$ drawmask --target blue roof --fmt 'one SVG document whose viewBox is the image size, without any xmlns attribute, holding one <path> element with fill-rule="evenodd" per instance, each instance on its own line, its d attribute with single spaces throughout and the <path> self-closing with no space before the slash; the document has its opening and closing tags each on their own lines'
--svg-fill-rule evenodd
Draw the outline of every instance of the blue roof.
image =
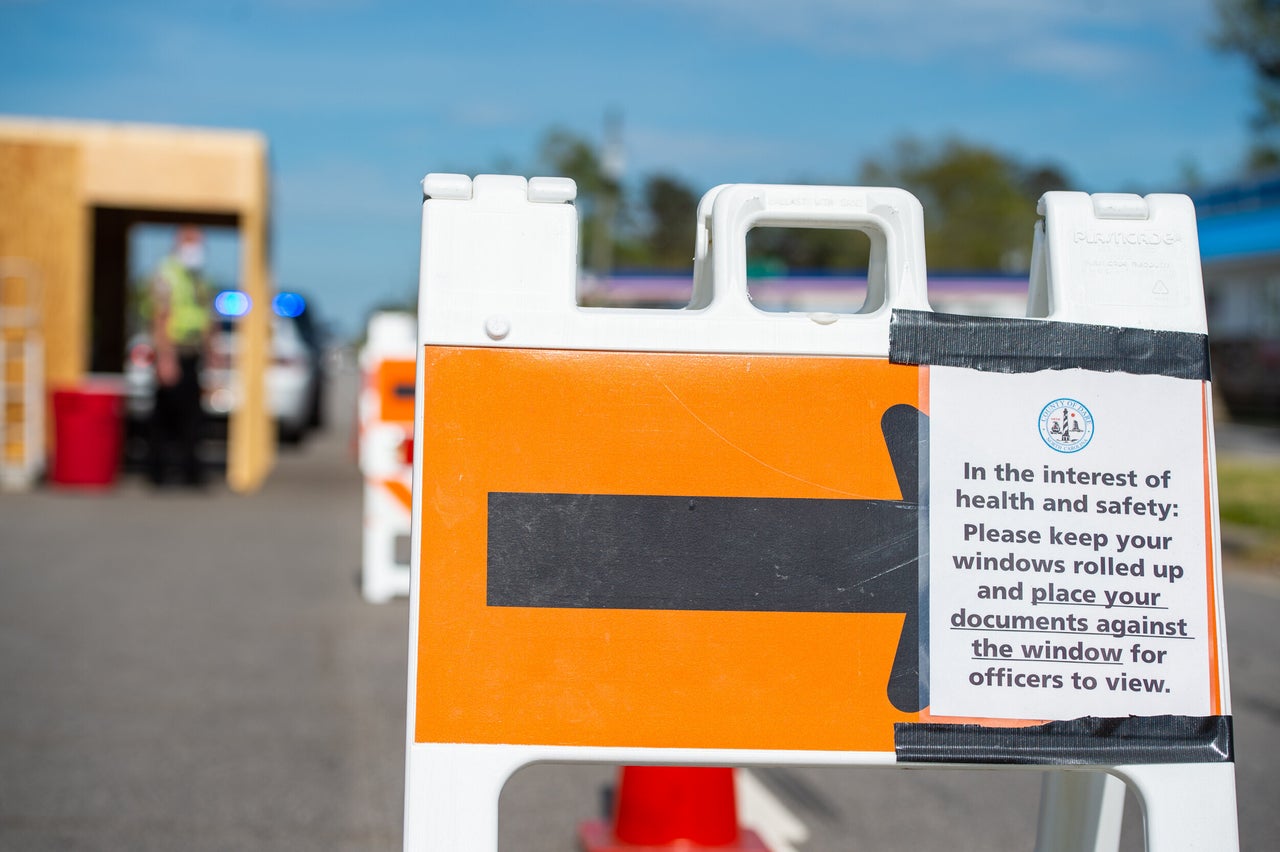
<svg viewBox="0 0 1280 852">
<path fill-rule="evenodd" d="M 1239 258 L 1280 253 L 1280 176 L 1269 175 L 1264 177 L 1196 193 L 1193 198 L 1196 208 L 1201 258 L 1206 260 Z"/>
<path fill-rule="evenodd" d="M 1230 212 L 1202 214 L 1198 218 L 1198 231 L 1201 256 L 1203 260 L 1225 259 L 1276 253 L 1280 253 L 1280 205 Z"/>
</svg>

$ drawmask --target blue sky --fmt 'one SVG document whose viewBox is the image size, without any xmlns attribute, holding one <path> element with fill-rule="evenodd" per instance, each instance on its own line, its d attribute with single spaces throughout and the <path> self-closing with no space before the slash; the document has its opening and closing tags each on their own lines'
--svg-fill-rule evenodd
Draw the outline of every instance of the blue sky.
<svg viewBox="0 0 1280 852">
<path fill-rule="evenodd" d="M 1252 84 L 1243 62 L 1211 50 L 1212 0 L 966 0 L 474 0 L 457 4 L 366 0 L 223 0 L 219 2 L 71 2 L 0 0 L 0 113 L 260 129 L 271 141 L 274 173 L 274 265 L 278 286 L 312 293 L 322 314 L 353 332 L 371 305 L 408 296 L 416 277 L 421 176 L 430 171 L 538 173 L 538 141 L 555 125 L 599 140 L 606 111 L 621 112 L 628 182 L 660 170 L 681 177 L 699 193 L 721 182 L 851 182 L 864 158 L 884 153 L 903 134 L 930 140 L 951 136 L 993 146 L 1027 162 L 1054 162 L 1088 191 L 1180 191 L 1189 166 L 1211 181 L 1229 178 L 1246 148 Z M 214 260 L 226 267 L 233 252 L 222 246 Z"/>
</svg>

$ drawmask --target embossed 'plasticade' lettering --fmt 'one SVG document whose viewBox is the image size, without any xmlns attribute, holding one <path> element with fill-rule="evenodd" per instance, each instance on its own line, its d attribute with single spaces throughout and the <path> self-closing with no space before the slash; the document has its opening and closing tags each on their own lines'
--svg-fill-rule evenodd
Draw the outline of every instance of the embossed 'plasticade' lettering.
<svg viewBox="0 0 1280 852">
<path fill-rule="evenodd" d="M 1073 239 L 1076 244 L 1125 246 L 1150 246 L 1175 245 L 1180 241 L 1180 237 L 1175 233 L 1169 232 L 1162 233 L 1153 231 L 1086 231 L 1080 230 L 1074 232 Z"/>
</svg>

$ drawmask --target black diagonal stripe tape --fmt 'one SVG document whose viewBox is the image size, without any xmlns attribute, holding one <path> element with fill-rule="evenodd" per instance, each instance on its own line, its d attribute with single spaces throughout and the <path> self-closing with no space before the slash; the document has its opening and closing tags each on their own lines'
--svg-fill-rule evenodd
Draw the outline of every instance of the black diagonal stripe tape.
<svg viewBox="0 0 1280 852">
<path fill-rule="evenodd" d="M 887 691 L 893 705 L 910 713 L 920 708 L 918 571 L 919 507 L 912 489 L 903 501 L 491 492 L 488 498 L 487 602 L 490 606 L 713 611 L 903 613 L 905 618 Z M 924 417 L 908 406 L 897 406 L 882 421 L 902 488 L 915 489 Z"/>
</svg>

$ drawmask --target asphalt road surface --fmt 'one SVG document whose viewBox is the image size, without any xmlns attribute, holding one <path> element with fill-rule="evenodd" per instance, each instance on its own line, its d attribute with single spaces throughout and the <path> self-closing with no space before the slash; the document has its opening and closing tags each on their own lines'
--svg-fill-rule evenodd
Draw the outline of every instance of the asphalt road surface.
<svg viewBox="0 0 1280 852">
<path fill-rule="evenodd" d="M 360 483 L 345 430 L 351 419 L 349 375 L 333 396 L 333 429 L 296 452 L 282 452 L 277 470 L 260 494 L 240 498 L 217 486 L 202 494 L 151 490 L 132 477 L 104 495 L 47 489 L 0 499 L 0 850 L 389 850 L 400 848 L 408 608 L 402 600 L 382 607 L 362 603 L 356 585 L 361 525 Z M 962 772 L 777 768 L 753 771 L 744 810 L 768 815 L 783 842 L 798 852 L 837 850 L 1028 850 L 1033 844 L 1040 781 L 1037 771 Z M 1227 592 L 1243 849 L 1280 850 L 1280 638 L 1280 580 L 1229 565 Z M 577 823 L 600 814 L 616 773 L 610 766 L 537 766 L 516 774 L 502 796 L 501 826 L 503 850 L 572 850 Z M 1129 801 L 1123 849 L 1142 848 L 1138 807 Z M 1242 439 L 1251 452 L 1269 453 L 1273 435 L 1252 433 Z"/>
</svg>

